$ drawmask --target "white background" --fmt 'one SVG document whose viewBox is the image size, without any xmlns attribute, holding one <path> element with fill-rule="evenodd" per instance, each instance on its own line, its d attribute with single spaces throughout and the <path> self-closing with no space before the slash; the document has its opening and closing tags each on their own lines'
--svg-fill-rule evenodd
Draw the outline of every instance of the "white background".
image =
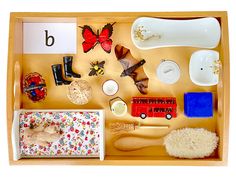
<svg viewBox="0 0 236 177">
<path fill-rule="evenodd" d="M 236 70 L 235 68 L 236 64 L 236 19 L 236 6 L 234 0 L 152 0 L 73 0 L 27 0 L 0 0 L 0 85 L 0 100 L 1 104 L 0 109 L 1 114 L 0 119 L 0 177 L 29 176 L 37 177 L 40 176 L 51 176 L 56 177 L 63 176 L 67 177 L 72 176 L 96 176 L 111 177 L 132 176 L 151 176 L 168 177 L 172 176 L 179 177 L 236 177 L 236 140 L 235 136 L 236 124 L 236 111 L 234 102 L 236 87 L 236 80 L 235 82 Z M 229 27 L 231 54 L 231 109 L 230 132 L 229 155 L 229 161 L 228 166 L 222 167 L 180 167 L 156 166 L 152 167 L 146 166 L 142 167 L 130 166 L 126 167 L 118 166 L 8 166 L 8 153 L 6 129 L 6 93 L 6 85 L 7 59 L 8 41 L 9 13 L 12 11 L 20 11 L 25 12 L 29 11 L 42 12 L 51 12 L 49 11 L 66 12 L 95 11 L 201 11 L 203 10 L 227 10 L 229 17 Z"/>
</svg>

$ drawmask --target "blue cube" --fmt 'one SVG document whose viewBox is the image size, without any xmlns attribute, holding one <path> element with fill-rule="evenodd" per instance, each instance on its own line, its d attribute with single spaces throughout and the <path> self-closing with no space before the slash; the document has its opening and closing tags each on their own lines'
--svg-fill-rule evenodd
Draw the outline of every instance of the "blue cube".
<svg viewBox="0 0 236 177">
<path fill-rule="evenodd" d="M 213 115 L 213 94 L 210 92 L 189 92 L 184 94 L 184 111 L 186 116 L 189 117 L 198 117 L 202 118 L 207 117 L 212 117 Z"/>
</svg>

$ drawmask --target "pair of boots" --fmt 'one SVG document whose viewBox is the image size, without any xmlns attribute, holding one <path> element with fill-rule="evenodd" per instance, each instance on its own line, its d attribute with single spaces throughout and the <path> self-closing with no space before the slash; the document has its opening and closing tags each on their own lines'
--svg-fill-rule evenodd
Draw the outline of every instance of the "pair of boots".
<svg viewBox="0 0 236 177">
<path fill-rule="evenodd" d="M 57 85 L 68 85 L 72 82 L 63 78 L 62 69 L 62 65 L 60 64 L 56 64 L 51 66 L 52 68 L 54 78 L 56 86 Z M 65 77 L 71 77 L 80 78 L 81 76 L 81 75 L 74 72 L 73 73 L 72 66 L 73 56 L 65 56 L 64 58 L 63 56 L 64 70 Z"/>
</svg>

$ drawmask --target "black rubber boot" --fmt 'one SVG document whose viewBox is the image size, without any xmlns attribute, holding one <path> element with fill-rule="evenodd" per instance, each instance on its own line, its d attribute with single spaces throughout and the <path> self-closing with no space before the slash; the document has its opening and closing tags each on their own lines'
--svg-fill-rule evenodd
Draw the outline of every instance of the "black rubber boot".
<svg viewBox="0 0 236 177">
<path fill-rule="evenodd" d="M 57 85 L 64 85 L 62 84 L 66 85 L 68 85 L 72 82 L 71 81 L 65 80 L 62 75 L 62 65 L 60 64 L 56 64 L 51 66 L 52 68 L 54 78 L 56 86 Z"/>
<path fill-rule="evenodd" d="M 74 72 L 73 73 L 72 66 L 73 56 L 67 56 L 63 57 L 64 66 L 65 76 L 68 77 L 80 78 L 81 76 L 81 75 Z"/>
</svg>

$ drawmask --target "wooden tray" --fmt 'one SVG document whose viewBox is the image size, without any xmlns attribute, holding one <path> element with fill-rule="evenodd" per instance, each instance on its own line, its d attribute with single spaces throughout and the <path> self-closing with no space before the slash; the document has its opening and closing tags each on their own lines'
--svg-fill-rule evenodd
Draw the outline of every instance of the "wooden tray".
<svg viewBox="0 0 236 177">
<path fill-rule="evenodd" d="M 9 39 L 8 75 L 7 80 L 7 116 L 9 155 L 10 164 L 46 164 L 103 165 L 225 165 L 227 161 L 229 117 L 229 57 L 228 32 L 227 12 L 137 12 L 129 13 L 124 13 L 11 13 Z M 21 159 L 17 161 L 13 161 L 12 143 L 11 134 L 14 110 L 19 109 L 105 109 L 106 120 L 105 141 L 106 147 L 104 162 L 97 159 Z M 101 29 L 107 22 L 117 22 L 114 27 L 114 32 L 112 36 L 113 42 L 113 46 L 111 54 L 107 54 L 98 46 L 92 51 L 85 54 L 82 49 L 82 44 L 81 29 L 77 28 L 77 38 L 78 48 L 77 53 L 74 57 L 73 67 L 84 76 L 82 78 L 93 84 L 94 98 L 89 104 L 82 106 L 72 104 L 67 98 L 66 94 L 61 94 L 66 92 L 66 86 L 55 86 L 50 65 L 57 63 L 62 63 L 62 57 L 65 55 L 53 54 L 23 54 L 22 47 L 23 30 L 22 25 L 25 22 L 69 22 L 73 19 L 77 19 L 78 26 L 89 25 L 96 29 Z M 138 50 L 133 44 L 130 37 L 130 31 L 132 22 L 137 18 L 145 16 L 174 19 L 191 19 L 210 16 L 218 19 L 221 25 L 221 40 L 219 45 L 215 50 L 219 51 L 222 64 L 222 69 L 220 82 L 217 86 L 207 87 L 200 87 L 193 84 L 189 78 L 188 69 L 189 61 L 191 54 L 200 48 L 186 47 L 174 47 L 148 50 L 146 51 Z M 179 159 L 168 156 L 163 147 L 151 147 L 131 152 L 122 152 L 115 149 L 112 144 L 117 137 L 111 134 L 108 128 L 109 123 L 117 120 L 138 121 L 149 124 L 169 124 L 171 129 L 163 130 L 139 130 L 133 134 L 138 135 L 146 135 L 150 137 L 156 137 L 163 136 L 173 129 L 180 128 L 185 126 L 194 127 L 203 127 L 216 132 L 220 138 L 219 146 L 216 153 L 212 156 L 208 158 L 195 160 Z M 114 45 L 121 44 L 129 48 L 136 58 L 144 58 L 148 61 L 145 65 L 145 70 L 147 74 L 152 80 L 149 84 L 149 91 L 148 96 L 176 96 L 178 105 L 178 117 L 170 121 L 163 119 L 150 119 L 142 120 L 132 117 L 128 113 L 126 117 L 118 118 L 113 116 L 109 109 L 108 102 L 111 97 L 103 96 L 101 85 L 104 81 L 111 78 L 116 80 L 121 87 L 118 95 L 124 99 L 128 104 L 128 111 L 130 114 L 130 101 L 132 96 L 140 96 L 140 94 L 130 78 L 120 78 L 120 74 L 123 70 L 116 58 L 114 52 Z M 214 117 L 203 121 L 199 119 L 188 119 L 184 117 L 183 108 L 183 93 L 191 91 L 209 91 L 214 93 L 215 99 L 215 107 Z M 28 73 L 35 71 L 41 73 L 49 73 L 44 75 L 48 88 L 48 93 L 47 97 L 43 102 L 37 103 L 32 103 L 21 91 L 20 86 L 20 82 L 23 76 Z M 181 77 L 177 84 L 167 86 L 159 81 L 155 75 L 155 70 L 162 59 L 174 59 L 179 65 L 181 69 Z M 88 77 L 88 70 L 90 61 L 106 59 L 105 74 L 103 77 Z"/>
</svg>

